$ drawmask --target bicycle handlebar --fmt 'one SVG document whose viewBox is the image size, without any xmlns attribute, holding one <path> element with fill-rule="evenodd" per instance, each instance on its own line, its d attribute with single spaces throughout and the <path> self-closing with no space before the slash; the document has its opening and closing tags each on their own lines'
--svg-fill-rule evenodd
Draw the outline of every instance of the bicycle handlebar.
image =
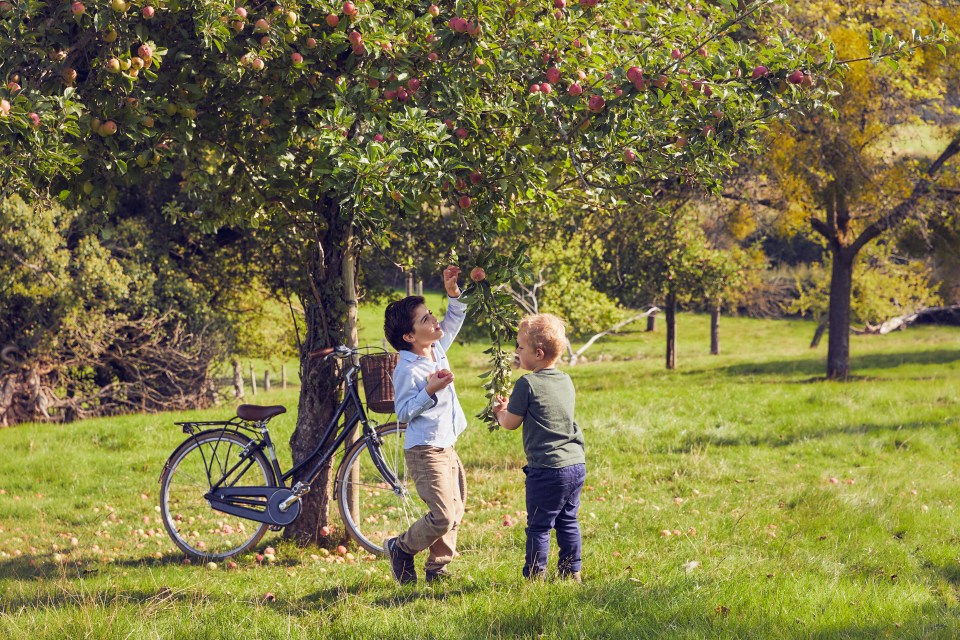
<svg viewBox="0 0 960 640">
<path fill-rule="evenodd" d="M 354 348 L 343 345 L 339 345 L 335 347 L 329 347 L 311 352 L 307 355 L 312 358 L 317 357 L 325 359 L 332 357 L 339 359 L 345 359 L 350 357 L 363 351 L 373 351 L 386 352 L 386 350 L 380 347 L 358 347 Z"/>
</svg>

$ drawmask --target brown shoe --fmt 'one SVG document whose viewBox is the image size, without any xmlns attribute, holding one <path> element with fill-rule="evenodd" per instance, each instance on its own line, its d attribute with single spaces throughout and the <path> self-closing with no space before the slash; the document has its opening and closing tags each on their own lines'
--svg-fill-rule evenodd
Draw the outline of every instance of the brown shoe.
<svg viewBox="0 0 960 640">
<path fill-rule="evenodd" d="M 417 579 L 413 555 L 402 550 L 399 546 L 397 536 L 386 540 L 384 544 L 385 553 L 390 561 L 392 573 L 397 582 L 402 585 L 416 583 Z"/>
<path fill-rule="evenodd" d="M 569 580 L 576 583 L 582 583 L 581 573 L 578 571 L 574 572 L 565 573 L 561 574 L 561 578 L 565 580 Z"/>
</svg>

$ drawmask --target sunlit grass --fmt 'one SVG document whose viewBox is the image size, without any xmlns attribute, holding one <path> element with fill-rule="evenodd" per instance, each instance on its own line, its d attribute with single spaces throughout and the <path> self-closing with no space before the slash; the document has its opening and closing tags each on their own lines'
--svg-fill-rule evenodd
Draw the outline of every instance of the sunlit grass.
<svg viewBox="0 0 960 640">
<path fill-rule="evenodd" d="M 844 383 L 823 381 L 825 351 L 807 348 L 814 326 L 808 322 L 723 319 L 721 356 L 709 356 L 708 318 L 684 314 L 680 320 L 678 370 L 663 370 L 663 332 L 634 331 L 602 341 L 586 352 L 588 362 L 568 369 L 578 389 L 578 417 L 587 439 L 588 477 L 581 514 L 584 539 L 584 584 L 526 584 L 519 575 L 524 543 L 523 457 L 520 433 L 489 432 L 475 420 L 457 446 L 469 474 L 467 513 L 454 580 L 442 586 L 397 588 L 384 560 L 329 561 L 320 549 L 300 549 L 270 533 L 260 546 L 276 546 L 277 562 L 259 565 L 252 554 L 239 558 L 236 570 L 185 565 L 157 521 L 158 478 L 164 459 L 184 437 L 172 423 L 190 417 L 222 418 L 231 415 L 231 405 L 200 412 L 91 420 L 71 425 L 23 425 L 0 433 L 0 638 L 128 637 L 201 638 L 284 638 L 293 637 L 424 638 L 532 637 L 567 638 L 726 637 L 795 638 L 955 637 L 960 634 L 960 520 L 956 508 L 960 413 L 960 329 L 919 327 L 893 335 L 852 337 L 854 380 Z M 469 417 L 482 407 L 483 344 L 466 344 L 450 350 L 460 396 Z M 287 441 L 295 423 L 297 388 L 256 395 L 256 403 L 284 403 L 291 411 L 272 422 L 284 466 L 290 465 Z M 361 309 L 361 336 L 377 336 L 379 309 Z M 520 524 L 503 526 L 505 514 Z"/>
</svg>

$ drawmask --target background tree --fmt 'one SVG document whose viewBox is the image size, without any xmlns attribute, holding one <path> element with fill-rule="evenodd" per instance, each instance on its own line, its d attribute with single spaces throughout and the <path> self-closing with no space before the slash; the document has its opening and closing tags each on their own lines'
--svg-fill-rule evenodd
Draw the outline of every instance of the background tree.
<svg viewBox="0 0 960 640">
<path fill-rule="evenodd" d="M 773 134 L 776 143 L 767 155 L 762 170 L 779 195 L 787 227 L 807 222 L 829 252 L 831 269 L 828 315 L 829 335 L 827 377 L 844 379 L 850 372 L 849 336 L 855 264 L 862 249 L 880 236 L 903 230 L 909 220 L 923 218 L 925 198 L 935 195 L 935 185 L 943 173 L 957 170 L 951 160 L 960 150 L 960 131 L 949 134 L 932 161 L 897 152 L 905 137 L 922 130 L 916 126 L 947 108 L 948 87 L 957 80 L 956 44 L 911 49 L 922 40 L 919 32 L 933 21 L 935 34 L 943 34 L 941 23 L 956 26 L 960 16 L 956 10 L 923 2 L 889 3 L 876 8 L 825 1 L 793 4 L 793 21 L 805 34 L 826 30 L 841 61 L 884 60 L 876 65 L 851 64 L 834 104 L 835 118 L 823 113 L 795 121 L 795 127 L 775 127 Z M 884 36 L 877 28 L 891 30 Z"/>
<path fill-rule="evenodd" d="M 455 208 L 469 227 L 469 244 L 485 245 L 530 206 L 555 207 L 571 190 L 602 189 L 615 200 L 623 189 L 642 195 L 650 181 L 665 177 L 714 186 L 742 150 L 756 148 L 761 127 L 820 97 L 820 89 L 780 83 L 800 69 L 814 75 L 831 67 L 824 47 L 800 44 L 778 23 L 765 0 L 743 3 L 645 3 L 583 1 L 551 10 L 533 4 L 412 4 L 398 0 L 336 4 L 318 0 L 234 7 L 210 0 L 161 0 L 145 4 L 100 0 L 70 5 L 23 0 L 0 6 L 0 72 L 10 82 L 0 105 L 0 150 L 8 160 L 0 168 L 3 189 L 44 197 L 116 199 L 118 186 L 158 174 L 180 179 L 190 218 L 214 227 L 228 221 L 272 229 L 298 268 L 286 281 L 305 309 L 305 334 L 300 354 L 302 387 L 297 427 L 290 443 L 297 463 L 313 448 L 336 403 L 336 377 L 309 354 L 322 346 L 356 341 L 357 261 L 364 240 L 382 234 L 402 212 L 417 216 L 426 202 Z M 327 493 L 319 490 L 305 497 L 303 515 L 286 535 L 312 541 L 327 517 Z"/>
</svg>

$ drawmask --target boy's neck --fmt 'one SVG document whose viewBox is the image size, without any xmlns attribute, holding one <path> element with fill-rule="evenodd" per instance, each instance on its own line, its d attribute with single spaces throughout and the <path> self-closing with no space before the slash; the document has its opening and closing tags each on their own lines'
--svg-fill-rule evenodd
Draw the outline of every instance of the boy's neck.
<svg viewBox="0 0 960 640">
<path fill-rule="evenodd" d="M 433 352 L 433 343 L 429 343 L 425 344 L 415 344 L 411 347 L 410 351 L 415 355 L 422 357 L 428 357 L 432 356 Z"/>
<path fill-rule="evenodd" d="M 556 368 L 559 359 L 555 359 L 551 361 L 545 361 L 541 363 L 538 363 L 536 367 L 531 371 L 534 373 L 540 372 L 545 370 L 550 369 Z"/>
</svg>

